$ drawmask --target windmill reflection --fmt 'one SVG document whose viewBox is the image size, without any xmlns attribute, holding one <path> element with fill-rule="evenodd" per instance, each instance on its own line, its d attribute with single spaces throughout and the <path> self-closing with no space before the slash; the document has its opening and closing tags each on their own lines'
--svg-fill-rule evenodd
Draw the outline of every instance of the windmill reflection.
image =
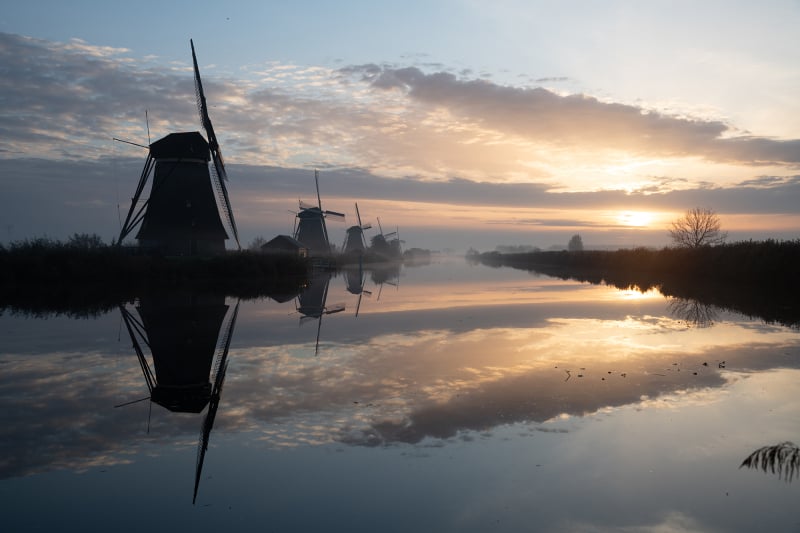
<svg viewBox="0 0 800 533">
<path fill-rule="evenodd" d="M 228 354 L 238 312 L 238 301 L 231 314 L 223 295 L 207 295 L 190 292 L 152 294 L 143 296 L 136 307 L 138 317 L 124 305 L 120 305 L 120 311 L 135 351 L 150 394 L 151 401 L 173 412 L 200 413 L 208 406 L 199 439 L 193 503 L 196 499 L 204 459 L 219 403 L 228 363 Z M 152 367 L 145 352 L 145 347 L 149 349 Z M 230 315 L 227 324 L 222 328 L 226 315 Z"/>
<path fill-rule="evenodd" d="M 340 303 L 329 307 L 326 303 L 330 281 L 333 272 L 326 270 L 320 270 L 314 272 L 311 277 L 309 284 L 297 297 L 296 310 L 301 314 L 300 325 L 312 320 L 317 320 L 317 329 L 315 345 L 315 357 L 319 352 L 319 343 L 323 316 L 340 312 L 345 311 L 345 305 Z"/>
<path fill-rule="evenodd" d="M 718 318 L 718 313 L 715 306 L 701 302 L 695 299 L 675 297 L 669 299 L 668 308 L 669 312 L 675 317 L 699 328 L 711 327 Z"/>
<path fill-rule="evenodd" d="M 384 284 L 387 284 L 399 289 L 399 281 L 400 277 L 401 263 L 395 262 L 387 262 L 373 265 L 370 270 L 370 276 L 373 283 L 379 287 L 378 294 L 376 301 L 380 300 Z"/>
<path fill-rule="evenodd" d="M 362 300 L 363 295 L 371 296 L 371 291 L 365 289 L 364 287 L 366 280 L 366 274 L 361 263 L 357 266 L 344 267 L 344 275 L 347 291 L 350 293 L 358 296 L 355 313 L 356 318 L 358 316 Z"/>
</svg>

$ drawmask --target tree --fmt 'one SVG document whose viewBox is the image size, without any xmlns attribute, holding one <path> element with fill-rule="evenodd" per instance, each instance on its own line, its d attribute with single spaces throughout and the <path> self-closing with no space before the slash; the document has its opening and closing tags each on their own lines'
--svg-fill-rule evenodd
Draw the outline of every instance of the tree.
<svg viewBox="0 0 800 533">
<path fill-rule="evenodd" d="M 67 246 L 71 248 L 90 249 L 96 249 L 104 247 L 104 244 L 101 237 L 95 233 L 90 234 L 84 233 L 75 233 L 68 238 Z"/>
<path fill-rule="evenodd" d="M 677 246 L 694 248 L 698 247 L 718 245 L 724 243 L 727 237 L 727 232 L 722 232 L 720 219 L 713 209 L 696 207 L 687 211 L 684 216 L 672 222 L 669 233 L 672 240 Z"/>
<path fill-rule="evenodd" d="M 568 244 L 568 251 L 583 251 L 583 244 L 582 239 L 579 234 L 574 234 L 571 238 Z"/>
<path fill-rule="evenodd" d="M 247 249 L 251 251 L 260 252 L 262 246 L 267 242 L 262 236 L 256 236 L 251 242 L 248 246 Z"/>
</svg>

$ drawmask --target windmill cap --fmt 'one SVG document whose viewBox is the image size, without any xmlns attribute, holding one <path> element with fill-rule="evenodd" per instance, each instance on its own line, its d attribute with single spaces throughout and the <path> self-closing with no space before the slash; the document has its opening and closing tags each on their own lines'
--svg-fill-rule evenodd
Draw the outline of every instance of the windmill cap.
<svg viewBox="0 0 800 533">
<path fill-rule="evenodd" d="M 183 132 L 179 133 L 172 133 L 154 142 L 150 146 L 151 153 L 155 159 L 171 158 L 196 159 L 201 159 L 206 161 L 210 161 L 209 147 L 208 143 L 199 132 Z"/>
</svg>

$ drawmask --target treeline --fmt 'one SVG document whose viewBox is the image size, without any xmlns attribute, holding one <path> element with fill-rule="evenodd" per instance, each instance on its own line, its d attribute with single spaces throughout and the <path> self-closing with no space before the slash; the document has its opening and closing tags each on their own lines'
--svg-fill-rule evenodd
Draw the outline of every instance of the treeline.
<svg viewBox="0 0 800 533">
<path fill-rule="evenodd" d="M 124 301 L 130 301 L 144 292 L 178 287 L 217 292 L 241 298 L 253 298 L 298 290 L 307 282 L 308 264 L 304 259 L 292 256 L 267 255 L 250 251 L 227 252 L 221 255 L 204 257 L 167 257 L 145 254 L 138 248 L 107 245 L 93 236 L 77 235 L 65 242 L 42 238 L 15 242 L 7 246 L 0 245 L 0 308 L 33 313 L 63 312 L 74 315 L 91 315 L 105 312 Z"/>
<path fill-rule="evenodd" d="M 800 240 L 788 241 L 767 240 L 738 242 L 710 247 L 649 249 L 641 248 L 612 251 L 546 252 L 507 254 L 491 252 L 470 256 L 474 259 L 491 266 L 506 266 L 566 279 L 573 279 L 597 284 L 603 283 L 623 289 L 634 288 L 644 291 L 657 287 L 664 295 L 696 300 L 722 308 L 792 326 L 800 325 L 800 276 Z"/>
</svg>

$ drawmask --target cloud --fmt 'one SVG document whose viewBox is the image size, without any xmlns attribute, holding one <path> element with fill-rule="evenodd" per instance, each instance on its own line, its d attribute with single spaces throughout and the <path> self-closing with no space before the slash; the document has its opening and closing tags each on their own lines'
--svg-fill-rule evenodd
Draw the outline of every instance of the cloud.
<svg viewBox="0 0 800 533">
<path fill-rule="evenodd" d="M 647 209 L 682 211 L 691 205 L 709 205 L 721 213 L 797 213 L 800 191 L 792 168 L 799 157 L 796 142 L 754 137 L 731 138 L 732 128 L 719 121 L 672 116 L 582 95 L 560 95 L 542 88 L 504 86 L 481 79 L 461 78 L 442 70 L 426 73 L 418 67 L 402 68 L 373 64 L 333 69 L 272 63 L 248 68 L 242 78 L 203 75 L 211 114 L 228 164 L 234 206 L 245 238 L 289 232 L 293 222 L 285 215 L 298 198 L 313 196 L 310 168 L 324 169 L 323 193 L 333 207 L 347 211 L 356 199 L 392 210 L 393 223 L 404 227 L 445 223 L 449 228 L 428 228 L 422 247 L 475 246 L 472 236 L 484 235 L 486 247 L 517 239 L 499 232 L 577 227 L 599 231 L 606 227 L 590 210 Z M 146 144 L 145 109 L 153 140 L 173 131 L 199 130 L 189 58 L 181 65 L 159 66 L 150 59 L 133 59 L 127 50 L 92 45 L 81 41 L 60 43 L 0 33 L 0 92 L 5 112 L 0 122 L 0 164 L 11 179 L 1 182 L 4 237 L 17 238 L 45 234 L 61 239 L 60 231 L 99 232 L 110 238 L 118 225 L 116 203 L 123 212 L 141 168 L 139 149 L 111 141 L 113 136 Z M 456 237 L 455 229 L 473 227 L 468 236 Z M 717 162 L 697 167 L 700 158 Z M 488 211 L 510 209 L 499 216 Z"/>
<path fill-rule="evenodd" d="M 395 68 L 367 65 L 360 68 L 351 68 L 348 72 L 359 73 L 376 89 L 401 91 L 414 101 L 443 108 L 455 115 L 493 130 L 516 134 L 541 142 L 617 150 L 649 155 L 674 157 L 699 156 L 718 162 L 733 162 L 752 165 L 770 163 L 797 165 L 800 161 L 800 140 L 779 140 L 757 137 L 725 138 L 732 133 L 730 126 L 716 120 L 671 116 L 636 106 L 603 102 L 592 96 L 583 94 L 559 95 L 541 87 L 527 88 L 504 86 L 481 79 L 460 79 L 450 72 L 425 73 L 417 67 Z"/>
</svg>

